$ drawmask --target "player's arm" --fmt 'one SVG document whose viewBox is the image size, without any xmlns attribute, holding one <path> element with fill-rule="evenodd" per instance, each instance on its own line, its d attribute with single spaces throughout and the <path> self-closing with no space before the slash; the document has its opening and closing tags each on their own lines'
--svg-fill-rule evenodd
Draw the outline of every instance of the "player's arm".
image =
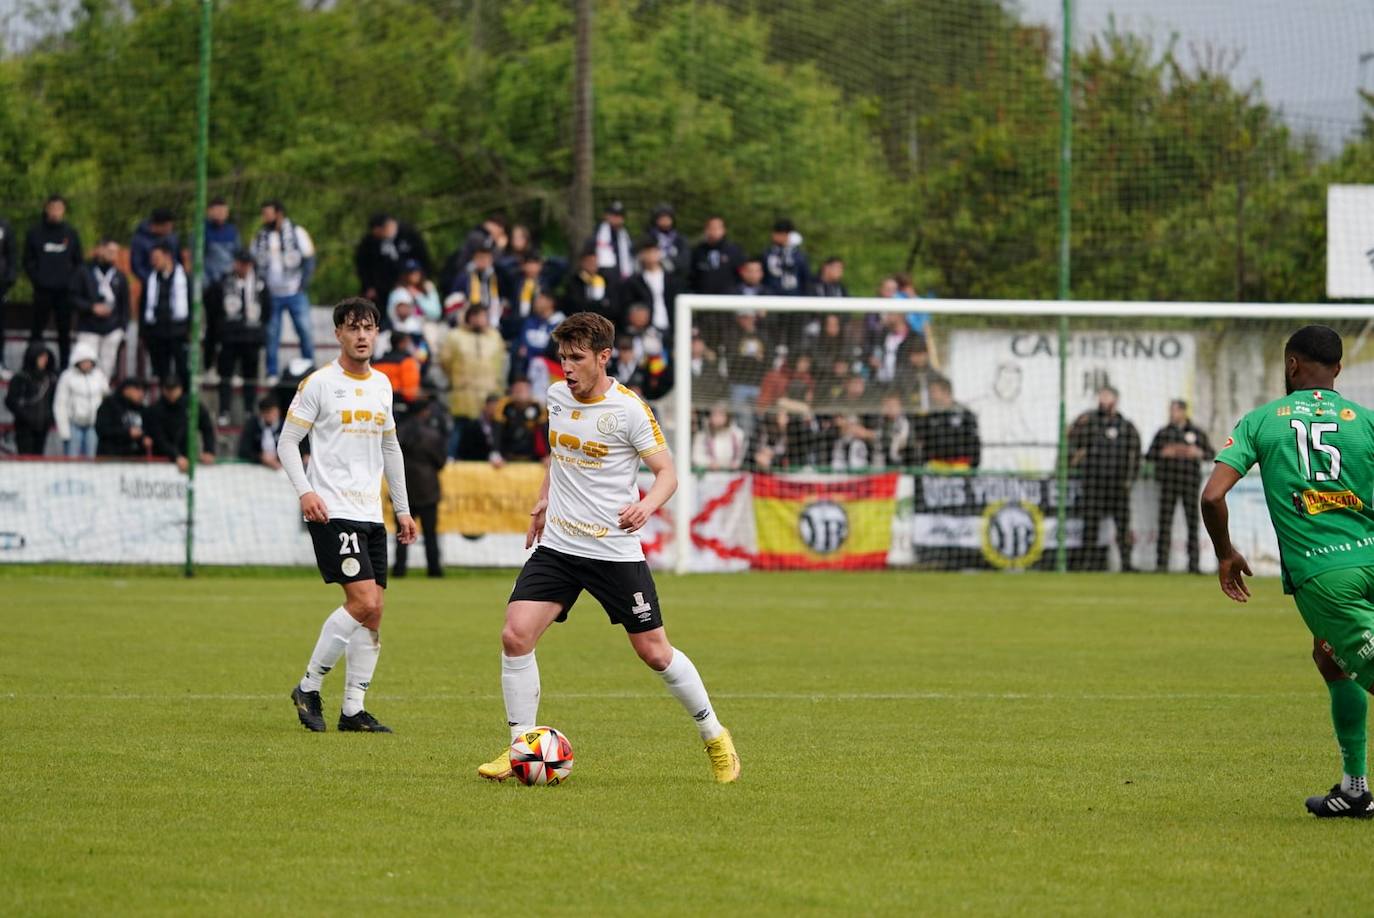
<svg viewBox="0 0 1374 918">
<path fill-rule="evenodd" d="M 398 543 L 408 545 L 416 541 L 418 534 L 418 528 L 410 512 L 402 451 L 397 438 L 395 426 L 383 431 L 381 442 L 384 475 L 386 479 L 396 520 Z"/>
<path fill-rule="evenodd" d="M 1250 592 L 1241 575 L 1254 576 L 1243 556 L 1232 545 L 1229 534 L 1229 518 L 1226 496 L 1243 476 L 1238 470 L 1223 462 L 1218 462 L 1202 492 L 1201 499 L 1201 514 L 1218 559 L 1218 577 L 1222 591 L 1229 597 L 1238 602 L 1248 601 Z"/>
<path fill-rule="evenodd" d="M 317 414 L 316 401 L 308 377 L 300 386 L 288 409 L 282 431 L 277 444 L 277 456 L 283 470 L 297 493 L 303 518 L 309 522 L 328 523 L 328 511 L 322 498 L 313 490 L 305 473 L 300 446 L 312 427 Z"/>
<path fill-rule="evenodd" d="M 545 459 L 545 474 L 543 478 L 537 499 L 530 514 L 531 520 L 529 526 L 525 545 L 526 549 L 533 547 L 541 539 L 545 526 L 551 470 L 551 462 Z"/>
<path fill-rule="evenodd" d="M 638 501 L 627 506 L 620 511 L 618 522 L 620 528 L 629 532 L 636 531 L 646 524 L 648 520 L 675 492 L 677 485 L 677 479 L 670 452 L 665 448 L 644 457 L 644 462 L 654 476 L 654 483 L 646 494 Z"/>
</svg>

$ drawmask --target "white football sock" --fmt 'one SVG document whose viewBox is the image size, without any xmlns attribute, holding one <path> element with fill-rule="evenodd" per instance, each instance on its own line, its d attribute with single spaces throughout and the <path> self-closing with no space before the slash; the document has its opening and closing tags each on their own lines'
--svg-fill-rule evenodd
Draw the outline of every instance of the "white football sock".
<svg viewBox="0 0 1374 918">
<path fill-rule="evenodd" d="M 1341 786 L 1342 791 L 1348 795 L 1353 796 L 1358 796 L 1363 794 L 1369 790 L 1367 779 L 1365 775 L 1357 776 L 1352 776 L 1348 774 L 1344 774 L 1342 779 Z"/>
<path fill-rule="evenodd" d="M 316 645 L 312 653 L 305 676 L 300 680 L 301 691 L 316 692 L 320 690 L 323 677 L 330 672 L 344 652 L 352 635 L 361 627 L 360 623 L 355 619 L 341 605 L 324 622 Z"/>
<path fill-rule="evenodd" d="M 672 658 L 668 667 L 660 673 L 669 691 L 683 706 L 696 722 L 701 738 L 705 741 L 713 740 L 721 734 L 724 729 L 717 718 L 702 680 L 694 665 L 684 653 L 674 648 Z"/>
<path fill-rule="evenodd" d="M 540 696 L 540 679 L 535 653 L 531 652 L 525 655 L 512 657 L 503 653 L 501 679 L 503 696 L 512 740 L 536 725 L 538 707 Z"/>
<path fill-rule="evenodd" d="M 380 653 L 380 639 L 378 631 L 360 627 L 350 639 L 347 646 L 347 665 L 345 689 L 342 705 L 342 714 L 351 716 L 364 709 L 364 696 L 372 680 Z"/>
</svg>

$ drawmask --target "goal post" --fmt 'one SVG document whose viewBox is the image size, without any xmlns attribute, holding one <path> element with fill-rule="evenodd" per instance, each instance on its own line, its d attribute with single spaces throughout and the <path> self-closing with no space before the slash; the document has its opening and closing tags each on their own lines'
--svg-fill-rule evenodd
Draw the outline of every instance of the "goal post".
<svg viewBox="0 0 1374 918">
<path fill-rule="evenodd" d="M 673 513 L 673 566 L 678 572 L 789 567 L 832 569 L 867 567 L 1051 569 L 1062 537 L 1073 569 L 1111 569 L 1194 565 L 1198 552 L 1189 544 L 1187 496 L 1167 518 L 1154 512 L 1169 496 L 1171 468 L 1195 466 L 1199 478 L 1241 414 L 1282 394 L 1281 345 L 1296 327 L 1316 321 L 1336 327 L 1345 340 L 1344 391 L 1357 401 L 1374 402 L 1374 304 L 1334 304 L 844 298 L 680 295 L 675 304 L 673 447 L 679 485 Z M 735 456 L 725 465 L 694 465 L 694 441 L 715 414 L 740 429 L 711 442 L 735 443 Z M 977 428 L 968 448 L 916 441 L 942 437 L 936 417 Z M 1277 559 L 1267 520 L 1241 516 L 1257 557 Z M 1129 430 L 1095 414 L 1105 388 L 1115 391 Z M 790 447 L 756 449 L 790 413 L 806 430 L 777 436 Z M 1121 457 L 1119 474 L 1095 462 L 1093 435 Z M 1191 423 L 1172 445 L 1164 430 L 1173 424 L 1177 400 Z M 827 332 L 842 329 L 844 359 L 832 361 Z M 907 430 L 910 443 L 898 450 L 879 429 Z M 1069 320 L 1068 348 L 1059 348 L 1060 317 Z M 1070 462 L 1058 462 L 1060 438 L 1068 439 Z M 1203 568 L 1212 564 L 1204 533 L 1200 536 Z M 821 395 L 816 379 L 823 377 L 831 395 Z M 922 383 L 901 377 L 915 371 Z"/>
</svg>

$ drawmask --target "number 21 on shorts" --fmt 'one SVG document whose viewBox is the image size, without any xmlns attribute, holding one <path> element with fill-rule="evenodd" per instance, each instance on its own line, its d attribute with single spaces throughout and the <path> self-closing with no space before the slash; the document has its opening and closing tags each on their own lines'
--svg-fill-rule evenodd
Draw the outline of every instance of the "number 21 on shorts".
<svg viewBox="0 0 1374 918">
<path fill-rule="evenodd" d="M 339 555 L 355 554 L 359 554 L 360 550 L 358 536 L 357 532 L 339 532 L 340 542 Z"/>
</svg>

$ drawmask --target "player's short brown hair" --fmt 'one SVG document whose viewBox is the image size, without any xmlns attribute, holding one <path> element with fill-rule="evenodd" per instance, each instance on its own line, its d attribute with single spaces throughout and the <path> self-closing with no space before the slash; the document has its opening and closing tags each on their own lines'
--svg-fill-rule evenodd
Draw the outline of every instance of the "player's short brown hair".
<svg viewBox="0 0 1374 918">
<path fill-rule="evenodd" d="M 339 302 L 333 309 L 333 324 L 337 329 L 352 321 L 360 321 L 366 319 L 370 319 L 374 325 L 380 325 L 380 312 L 375 303 L 365 297 L 350 297 Z"/>
<path fill-rule="evenodd" d="M 593 312 L 582 312 L 575 314 L 559 324 L 552 334 L 553 338 L 560 346 L 566 345 L 572 348 L 585 348 L 596 354 L 612 348 L 615 340 L 615 328 L 612 322 L 605 317 Z"/>
</svg>

